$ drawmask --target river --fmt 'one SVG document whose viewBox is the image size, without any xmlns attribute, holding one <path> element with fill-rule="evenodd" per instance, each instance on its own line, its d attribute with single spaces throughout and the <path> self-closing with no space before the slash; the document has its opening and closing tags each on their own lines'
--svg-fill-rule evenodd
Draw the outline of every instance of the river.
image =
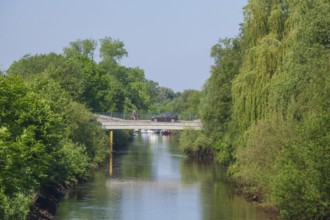
<svg viewBox="0 0 330 220">
<path fill-rule="evenodd" d="M 186 219 L 193 220 L 268 220 L 277 218 L 269 216 L 252 203 L 245 201 L 242 197 L 235 195 L 226 177 L 226 170 L 213 163 L 199 163 L 191 161 L 182 154 L 178 148 L 178 138 L 174 136 L 165 136 L 154 134 L 136 133 L 133 142 L 126 147 L 116 149 L 108 166 L 96 171 L 91 181 L 76 186 L 69 192 L 61 203 L 55 216 L 56 220 L 88 220 L 92 219 L 121 220 L 182 220 Z"/>
</svg>

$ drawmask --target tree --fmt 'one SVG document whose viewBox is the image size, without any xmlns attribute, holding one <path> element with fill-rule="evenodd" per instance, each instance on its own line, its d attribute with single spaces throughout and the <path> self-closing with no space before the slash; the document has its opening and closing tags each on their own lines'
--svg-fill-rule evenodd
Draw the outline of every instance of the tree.
<svg viewBox="0 0 330 220">
<path fill-rule="evenodd" d="M 69 94 L 70 94 L 71 98 L 77 101 L 82 101 L 85 99 L 82 97 L 85 90 L 85 82 L 83 74 L 81 67 L 78 63 L 73 60 L 66 59 L 65 57 L 52 53 L 49 54 L 37 55 L 32 56 L 28 55 L 19 60 L 14 62 L 7 71 L 7 76 L 14 76 L 23 77 L 27 82 L 33 83 L 34 79 L 40 77 L 48 78 L 53 79 L 58 82 L 61 87 Z"/>
<path fill-rule="evenodd" d="M 232 120 L 233 108 L 232 94 L 231 92 L 233 79 L 238 75 L 242 57 L 241 56 L 240 39 L 221 39 L 216 45 L 212 47 L 211 54 L 215 61 L 215 63 L 211 69 L 211 76 L 207 81 L 204 86 L 201 97 L 201 117 L 205 131 L 211 138 L 214 143 L 214 148 L 218 151 L 217 156 L 219 161 L 225 164 L 233 163 L 233 141 L 232 134 L 235 130 Z"/>
<path fill-rule="evenodd" d="M 41 95 L 30 90 L 21 79 L 1 76 L 0 79 L 0 101 L 1 105 L 0 114 L 0 121 L 1 125 L 0 130 L 0 191 L 4 199 L 0 204 L 0 213 L 2 218 L 12 218 L 15 216 L 26 214 L 28 207 L 28 203 L 26 199 L 43 184 L 51 181 L 55 174 L 50 171 L 57 165 L 58 157 L 58 153 L 61 148 L 61 142 L 66 136 L 64 123 L 61 115 L 51 109 L 51 101 L 46 99 Z M 19 207 L 13 217 L 10 210 L 15 206 Z M 15 200 L 9 202 L 11 197 Z M 2 203 L 7 201 L 11 204 Z"/>
<path fill-rule="evenodd" d="M 327 129 L 330 123 L 328 110 L 329 104 L 328 98 L 330 94 L 329 87 L 329 47 L 330 3 L 322 0 L 312 1 L 270 1 L 250 0 L 245 9 L 245 22 L 242 29 L 242 42 L 243 60 L 239 73 L 233 82 L 232 90 L 233 104 L 233 121 L 239 128 L 234 142 L 237 146 L 235 160 L 231 170 L 237 178 L 243 180 L 250 189 L 257 189 L 262 193 L 264 201 L 276 205 L 280 210 L 281 215 L 288 219 L 321 219 L 329 217 L 329 164 L 328 147 L 329 133 Z"/>
<path fill-rule="evenodd" d="M 145 78 L 144 71 L 139 68 L 127 68 L 109 60 L 107 61 L 101 61 L 98 65 L 109 79 L 109 87 L 108 87 L 110 102 L 114 106 L 110 109 L 113 111 L 126 112 L 130 112 L 134 109 L 141 111 L 147 111 L 151 104 L 151 92 L 149 89 L 149 83 Z"/>
<path fill-rule="evenodd" d="M 65 47 L 63 50 L 66 57 L 82 56 L 89 59 L 93 60 L 94 58 L 94 53 L 96 49 L 97 45 L 97 42 L 94 40 L 90 39 L 80 40 L 78 39 L 77 41 L 71 42 L 69 47 Z"/>
<path fill-rule="evenodd" d="M 163 104 L 162 111 L 168 111 L 180 113 L 181 119 L 184 120 L 188 120 L 195 119 L 198 117 L 200 108 L 200 91 L 196 90 L 186 90 L 181 93 L 176 94 L 174 98 L 167 98 L 168 102 Z M 168 93 L 169 97 L 171 97 L 171 93 Z"/>
<path fill-rule="evenodd" d="M 100 39 L 101 44 L 100 49 L 100 57 L 105 61 L 119 62 L 120 61 L 122 57 L 127 56 L 128 54 L 124 47 L 124 43 L 121 41 L 112 39 L 111 37 L 107 37 Z"/>
<path fill-rule="evenodd" d="M 149 85 L 149 89 L 151 96 L 151 105 L 150 109 L 155 112 L 159 112 L 163 111 L 164 106 L 166 106 L 166 104 L 172 101 L 176 96 L 176 95 L 172 89 L 165 87 L 160 87 L 157 82 L 151 81 L 147 81 L 147 82 Z"/>
<path fill-rule="evenodd" d="M 12 64 L 5 75 L 0 74 L 0 219 L 23 219 L 27 213 L 31 195 L 41 188 L 55 183 L 74 182 L 87 176 L 90 167 L 94 167 L 103 162 L 107 155 L 107 139 L 105 133 L 89 109 L 95 112 L 108 111 L 125 111 L 135 108 L 146 110 L 151 106 L 151 97 L 150 84 L 145 78 L 143 70 L 136 68 L 126 68 L 117 63 L 121 57 L 127 54 L 121 41 L 114 41 L 110 38 L 102 39 L 101 54 L 105 59 L 98 64 L 92 60 L 96 44 L 93 40 L 78 40 L 71 43 L 69 47 L 64 49 L 64 56 L 53 53 L 31 56 L 27 55 Z M 121 143 L 129 138 L 129 132 L 116 134 L 117 142 Z"/>
</svg>

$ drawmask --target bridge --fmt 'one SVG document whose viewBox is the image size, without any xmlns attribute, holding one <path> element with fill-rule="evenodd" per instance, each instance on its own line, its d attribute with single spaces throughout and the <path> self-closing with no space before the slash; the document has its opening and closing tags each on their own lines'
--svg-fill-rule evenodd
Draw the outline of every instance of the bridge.
<svg viewBox="0 0 330 220">
<path fill-rule="evenodd" d="M 178 130 L 189 129 L 200 130 L 202 129 L 202 125 L 200 120 L 184 121 L 182 120 L 174 122 L 156 122 L 149 120 L 127 120 L 110 116 L 100 114 L 98 115 L 97 116 L 97 120 L 101 123 L 103 128 L 107 130 L 123 130 L 121 129 L 128 130 L 142 129 L 161 130 Z"/>
</svg>

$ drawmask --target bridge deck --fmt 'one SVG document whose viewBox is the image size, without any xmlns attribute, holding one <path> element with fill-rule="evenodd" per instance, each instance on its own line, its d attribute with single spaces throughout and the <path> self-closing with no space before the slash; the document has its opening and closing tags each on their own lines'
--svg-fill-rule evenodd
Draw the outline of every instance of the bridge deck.
<svg viewBox="0 0 330 220">
<path fill-rule="evenodd" d="M 102 115 L 98 115 L 97 120 L 101 123 L 103 128 L 108 130 L 125 129 L 133 130 L 136 129 L 155 129 L 172 130 L 176 130 L 191 129 L 200 130 L 202 127 L 201 122 L 198 120 L 192 121 L 188 121 L 166 122 L 156 122 L 149 120 L 126 120 L 115 118 L 110 117 Z"/>
</svg>

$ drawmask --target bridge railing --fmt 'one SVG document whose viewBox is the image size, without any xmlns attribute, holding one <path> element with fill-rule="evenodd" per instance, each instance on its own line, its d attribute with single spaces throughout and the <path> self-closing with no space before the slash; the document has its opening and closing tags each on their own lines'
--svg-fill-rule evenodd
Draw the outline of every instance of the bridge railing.
<svg viewBox="0 0 330 220">
<path fill-rule="evenodd" d="M 107 116 L 109 117 L 118 119 L 129 120 L 133 120 L 132 113 L 128 113 L 110 112 L 102 112 L 97 114 Z M 189 114 L 178 114 L 179 121 L 192 121 L 197 120 L 199 119 L 197 115 Z M 152 116 L 157 115 L 159 114 L 157 113 L 149 113 L 137 112 L 138 120 L 151 120 Z"/>
</svg>

